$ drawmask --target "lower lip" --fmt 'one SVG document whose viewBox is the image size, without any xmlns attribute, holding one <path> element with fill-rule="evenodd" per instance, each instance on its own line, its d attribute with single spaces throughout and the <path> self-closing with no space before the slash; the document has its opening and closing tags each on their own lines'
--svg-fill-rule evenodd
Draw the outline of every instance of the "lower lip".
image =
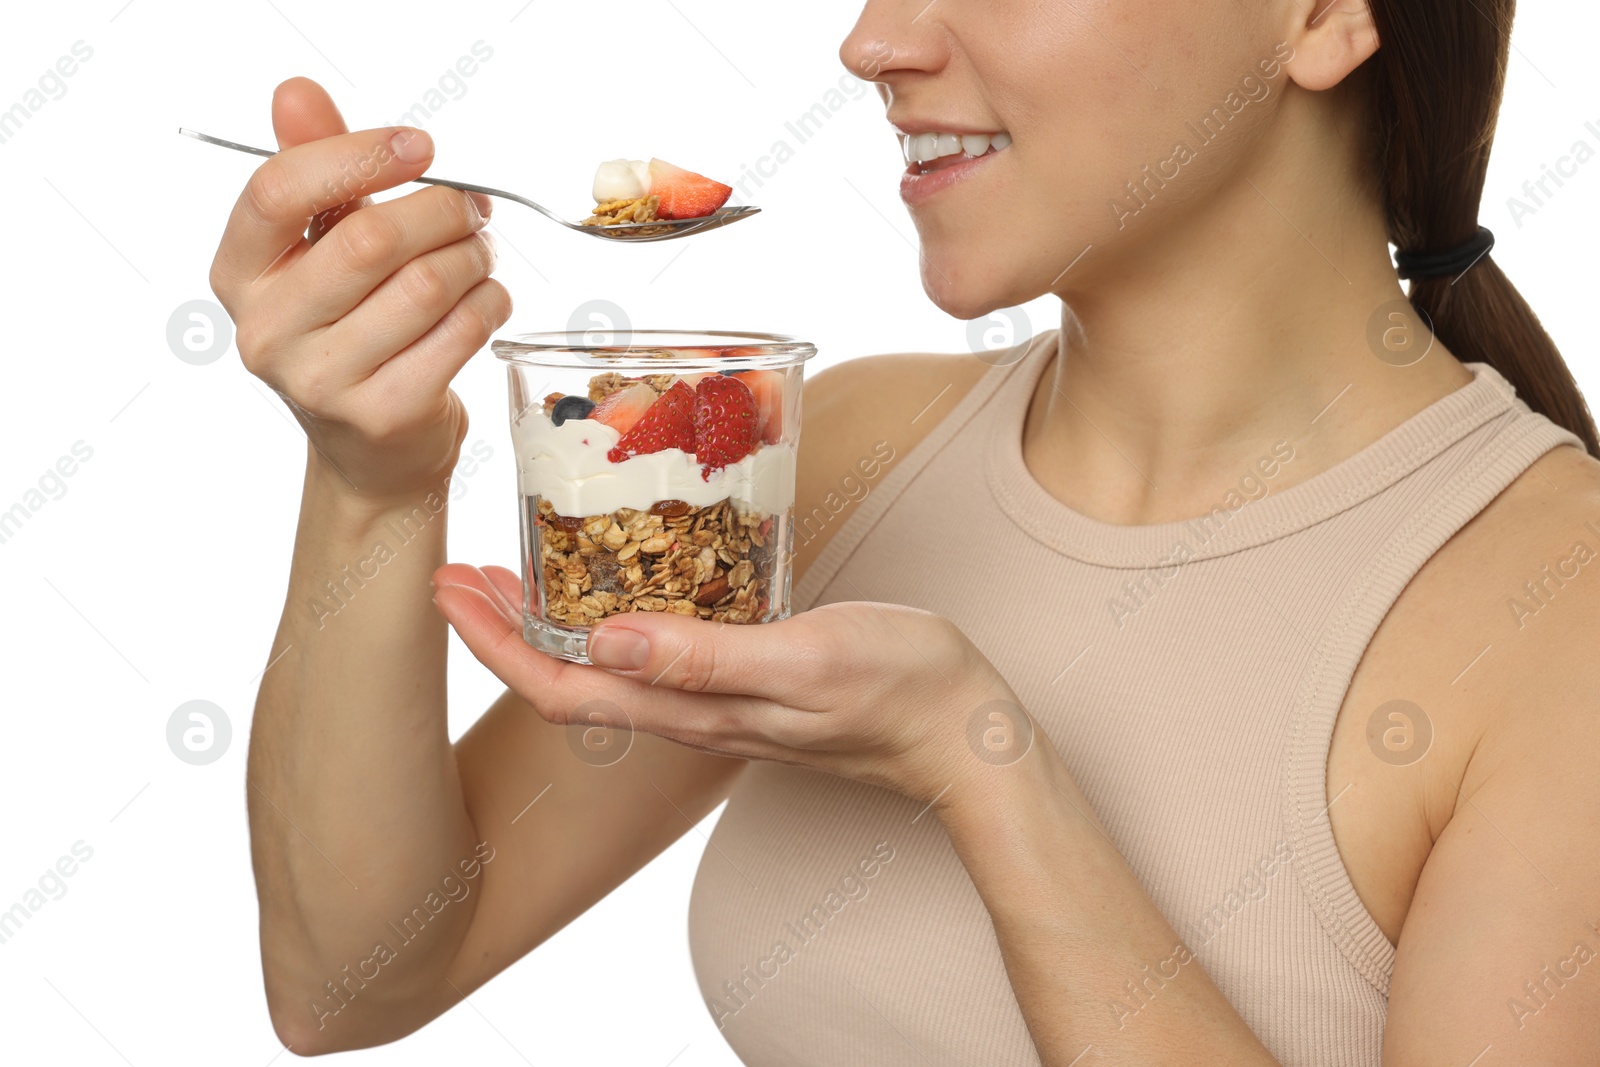
<svg viewBox="0 0 1600 1067">
<path fill-rule="evenodd" d="M 903 201 L 911 206 L 921 205 L 943 190 L 969 179 L 989 162 L 1010 149 L 1006 148 L 988 152 L 984 155 L 960 162 L 926 174 L 920 174 L 909 167 L 902 177 L 900 191 Z"/>
</svg>

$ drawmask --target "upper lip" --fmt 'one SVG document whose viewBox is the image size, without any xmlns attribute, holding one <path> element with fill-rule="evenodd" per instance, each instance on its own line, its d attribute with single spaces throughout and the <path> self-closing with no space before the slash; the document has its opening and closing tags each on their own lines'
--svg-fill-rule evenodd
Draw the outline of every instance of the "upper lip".
<svg viewBox="0 0 1600 1067">
<path fill-rule="evenodd" d="M 926 133 L 939 133 L 959 135 L 980 134 L 994 135 L 1006 131 L 995 127 L 983 127 L 942 120 L 907 117 L 889 117 L 890 123 L 901 135 L 910 136 Z"/>
</svg>

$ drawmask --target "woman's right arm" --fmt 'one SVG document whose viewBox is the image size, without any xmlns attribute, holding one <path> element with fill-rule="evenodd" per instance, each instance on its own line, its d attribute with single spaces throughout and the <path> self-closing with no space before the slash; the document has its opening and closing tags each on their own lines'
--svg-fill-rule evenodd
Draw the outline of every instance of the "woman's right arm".
<svg viewBox="0 0 1600 1067">
<path fill-rule="evenodd" d="M 509 298 L 489 276 L 495 261 L 474 199 L 433 187 L 374 206 L 364 197 L 410 181 L 432 161 L 429 138 L 393 128 L 349 134 L 327 94 L 300 78 L 279 87 L 272 114 L 283 151 L 257 170 L 233 211 L 212 270 L 212 286 L 234 320 L 244 365 L 281 394 L 308 434 L 307 471 L 285 609 L 261 684 L 251 730 L 247 792 L 265 985 L 274 1029 L 292 1051 L 305 1055 L 376 1045 L 416 1030 L 555 932 L 648 862 L 724 799 L 743 762 L 707 755 L 641 734 L 616 764 L 578 756 L 565 729 L 548 725 L 512 694 L 505 694 L 454 747 L 447 738 L 446 625 L 430 602 L 430 576 L 444 561 L 449 476 L 466 430 L 466 415 L 448 382 L 510 314 Z M 515 575 L 493 570 L 488 578 L 510 599 L 518 597 Z"/>
</svg>

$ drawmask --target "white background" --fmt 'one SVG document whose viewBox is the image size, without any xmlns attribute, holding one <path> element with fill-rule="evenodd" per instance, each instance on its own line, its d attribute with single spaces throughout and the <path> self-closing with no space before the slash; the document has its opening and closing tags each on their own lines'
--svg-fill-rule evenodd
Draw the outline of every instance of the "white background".
<svg viewBox="0 0 1600 1067">
<path fill-rule="evenodd" d="M 854 4 L 760 5 L 732 0 L 337 4 L 292 0 L 98 2 L 9 6 L 0 48 L 0 109 L 9 108 L 80 39 L 94 54 L 0 151 L 5 217 L 6 372 L 0 512 L 17 502 L 80 440 L 94 454 L 0 551 L 6 593 L 0 910 L 11 907 L 80 839 L 94 854 L 0 951 L 0 1059 L 117 1065 L 287 1063 L 264 1011 L 246 830 L 243 770 L 253 696 L 282 603 L 305 446 L 277 400 L 243 371 L 234 352 L 205 367 L 180 362 L 166 344 L 167 319 L 182 302 L 211 298 L 205 275 L 225 216 L 254 161 L 177 136 L 180 125 L 271 148 L 269 93 L 283 77 L 306 73 L 330 87 L 354 127 L 388 124 L 410 108 L 479 40 L 494 54 L 425 125 L 439 145 L 435 174 L 511 188 L 579 216 L 596 160 L 658 155 L 712 175 L 735 179 L 840 81 L 835 49 L 855 18 Z M 497 206 L 502 278 L 519 303 L 510 330 L 562 328 L 574 307 L 597 296 L 623 303 L 637 326 L 709 326 L 795 332 L 820 346 L 817 366 L 873 351 L 966 349 L 966 329 L 928 304 L 919 286 L 913 232 L 896 195 L 900 158 L 874 94 L 860 94 L 751 197 L 764 217 L 703 238 L 626 249 L 568 233 L 509 203 Z M 445 1016 L 399 1044 L 350 1055 L 352 1063 L 592 1063 L 694 1067 L 735 1063 L 695 991 L 684 931 L 688 887 L 704 841 L 695 832 L 554 940 Z M 1594 242 L 1600 231 L 1600 159 L 1590 163 L 1536 214 L 1514 223 L 1505 201 L 1582 138 L 1600 147 L 1600 73 L 1589 54 L 1600 20 L 1578 4 L 1526 0 L 1515 36 L 1511 78 L 1482 218 L 1501 238 L 1494 255 L 1540 312 L 1590 395 L 1600 397 L 1593 333 Z M 516 558 L 515 499 L 500 366 L 484 352 L 457 381 L 492 459 L 470 478 L 450 517 L 452 559 L 509 563 Z M 216 702 L 232 720 L 233 743 L 216 763 L 190 767 L 169 752 L 164 731 L 174 708 L 194 698 Z M 500 687 L 458 644 L 452 649 L 451 734 L 460 735 Z M 1055 324 L 1050 302 L 1027 307 L 1036 330 Z"/>
</svg>

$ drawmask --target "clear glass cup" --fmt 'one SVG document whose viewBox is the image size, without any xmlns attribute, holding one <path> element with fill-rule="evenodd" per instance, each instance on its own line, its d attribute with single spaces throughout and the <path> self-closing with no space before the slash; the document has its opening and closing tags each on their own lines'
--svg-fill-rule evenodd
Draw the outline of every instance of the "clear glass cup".
<svg viewBox="0 0 1600 1067">
<path fill-rule="evenodd" d="M 666 611 L 734 625 L 776 621 L 790 615 L 792 528 L 803 365 L 816 351 L 809 343 L 781 335 L 716 331 L 633 330 L 617 336 L 572 331 L 521 335 L 494 341 L 492 349 L 508 366 L 512 445 L 517 457 L 521 523 L 524 637 L 535 648 L 560 658 L 587 663 L 587 631 L 605 617 L 636 611 Z"/>
</svg>

